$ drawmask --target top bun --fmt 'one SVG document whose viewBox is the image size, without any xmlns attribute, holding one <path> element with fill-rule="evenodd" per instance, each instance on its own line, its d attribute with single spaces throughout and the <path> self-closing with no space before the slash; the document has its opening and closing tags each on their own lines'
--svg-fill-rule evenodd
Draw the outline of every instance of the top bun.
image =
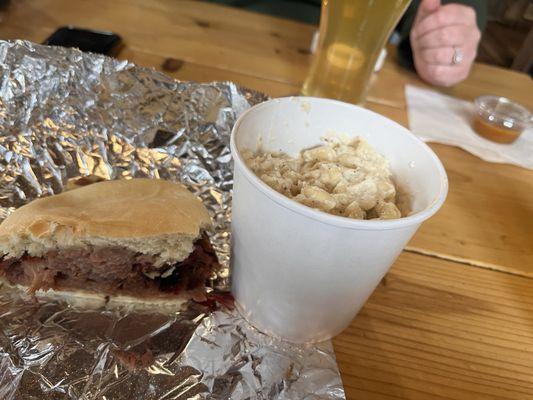
<svg viewBox="0 0 533 400">
<path fill-rule="evenodd" d="M 101 246 L 121 246 L 140 253 L 157 256 L 157 265 L 182 261 L 192 252 L 194 242 L 204 230 L 211 226 L 211 221 L 206 209 L 200 201 L 182 185 L 159 179 L 133 179 L 100 182 L 52 196 L 38 199 L 18 209 L 0 224 L 0 256 L 19 257 L 25 253 L 39 258 L 51 250 L 76 247 Z"/>
</svg>

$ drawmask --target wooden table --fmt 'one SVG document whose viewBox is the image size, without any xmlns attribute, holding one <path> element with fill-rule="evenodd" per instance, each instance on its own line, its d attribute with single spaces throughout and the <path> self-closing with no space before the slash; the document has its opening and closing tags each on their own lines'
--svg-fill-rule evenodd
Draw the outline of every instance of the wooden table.
<svg viewBox="0 0 533 400">
<path fill-rule="evenodd" d="M 461 150 L 443 145 L 431 145 L 446 167 L 450 182 L 450 193 L 442 210 L 422 227 L 347 331 L 333 341 L 348 399 L 533 399 L 533 172 L 511 166 L 484 162 Z M 124 38 L 125 46 L 118 57 L 161 70 L 179 79 L 200 81 L 227 80 L 277 96 L 297 94 L 311 59 L 308 50 L 313 27 L 307 25 L 195 1 L 159 0 L 77 0 L 16 0 L 1 14 L 0 37 L 4 39 L 20 38 L 40 42 L 60 26 L 69 25 L 114 31 Z M 510 96 L 533 109 L 532 82 L 526 75 L 483 65 L 475 65 L 470 79 L 445 92 L 467 100 L 486 93 Z M 415 74 L 401 70 L 390 57 L 382 71 L 374 77 L 367 107 L 407 125 L 404 85 L 408 83 L 424 86 Z"/>
</svg>

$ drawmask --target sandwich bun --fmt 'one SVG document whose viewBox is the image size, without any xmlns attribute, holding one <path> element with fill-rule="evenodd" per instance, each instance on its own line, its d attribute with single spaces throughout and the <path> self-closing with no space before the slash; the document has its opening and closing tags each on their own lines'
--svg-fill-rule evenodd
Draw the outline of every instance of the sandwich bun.
<svg viewBox="0 0 533 400">
<path fill-rule="evenodd" d="M 157 179 L 140 179 L 106 181 L 96 183 L 56 195 L 35 200 L 16 210 L 0 224 L 0 257 L 19 258 L 25 253 L 31 256 L 40 257 L 52 250 L 82 247 L 103 247 L 120 246 L 139 253 L 156 256 L 156 266 L 183 261 L 193 251 L 194 243 L 204 231 L 211 227 L 211 221 L 207 211 L 201 202 L 181 184 Z"/>
<path fill-rule="evenodd" d="M 36 299 L 47 303 L 51 301 L 64 302 L 71 306 L 86 310 L 100 310 L 103 308 L 111 310 L 122 309 L 128 311 L 134 311 L 139 312 L 156 310 L 160 313 L 173 313 L 179 310 L 185 309 L 189 303 L 189 298 L 184 295 L 173 296 L 147 297 L 142 298 L 124 295 L 118 295 L 108 296 L 104 294 L 78 290 L 38 290 L 34 293 L 28 294 L 25 287 L 20 285 L 12 285 L 0 278 L 0 284 L 13 291 L 17 298 L 21 297 L 29 301 Z"/>
</svg>

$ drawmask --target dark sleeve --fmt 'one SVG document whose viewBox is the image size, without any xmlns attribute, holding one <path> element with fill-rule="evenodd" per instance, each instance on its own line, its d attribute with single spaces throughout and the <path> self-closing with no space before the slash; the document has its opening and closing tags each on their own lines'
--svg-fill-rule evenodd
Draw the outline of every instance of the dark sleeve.
<svg viewBox="0 0 533 400">
<path fill-rule="evenodd" d="M 414 70 L 413 56 L 409 38 L 409 34 L 414 21 L 420 0 L 413 0 L 400 22 L 397 29 L 400 35 L 400 41 L 398 45 L 398 58 L 400 65 Z M 456 3 L 470 6 L 475 9 L 476 13 L 478 27 L 482 33 L 486 25 L 487 15 L 487 9 L 486 0 L 443 0 L 442 4 Z"/>
</svg>

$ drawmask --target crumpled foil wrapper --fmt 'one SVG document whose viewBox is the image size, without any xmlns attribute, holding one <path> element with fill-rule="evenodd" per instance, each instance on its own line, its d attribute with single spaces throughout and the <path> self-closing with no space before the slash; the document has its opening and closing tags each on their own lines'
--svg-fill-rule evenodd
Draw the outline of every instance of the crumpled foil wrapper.
<svg viewBox="0 0 533 400">
<path fill-rule="evenodd" d="M 79 180 L 120 179 L 147 177 L 181 181 L 203 200 L 217 226 L 211 238 L 224 268 L 213 283 L 213 301 L 208 304 L 191 303 L 182 310 L 163 313 L 117 309 L 86 310 L 58 301 L 38 302 L 29 300 L 3 286 L 0 291 L 0 399 L 343 399 L 344 394 L 331 342 L 310 346 L 296 346 L 269 337 L 255 330 L 230 307 L 219 307 L 225 295 L 217 293 L 228 289 L 229 233 L 231 206 L 232 166 L 229 144 L 230 131 L 238 115 L 251 106 L 266 99 L 265 95 L 226 83 L 201 84 L 176 81 L 156 71 L 102 56 L 66 49 L 17 41 L 0 43 L 0 221 L 18 207 L 37 197 L 57 193 L 76 185 Z"/>
</svg>

